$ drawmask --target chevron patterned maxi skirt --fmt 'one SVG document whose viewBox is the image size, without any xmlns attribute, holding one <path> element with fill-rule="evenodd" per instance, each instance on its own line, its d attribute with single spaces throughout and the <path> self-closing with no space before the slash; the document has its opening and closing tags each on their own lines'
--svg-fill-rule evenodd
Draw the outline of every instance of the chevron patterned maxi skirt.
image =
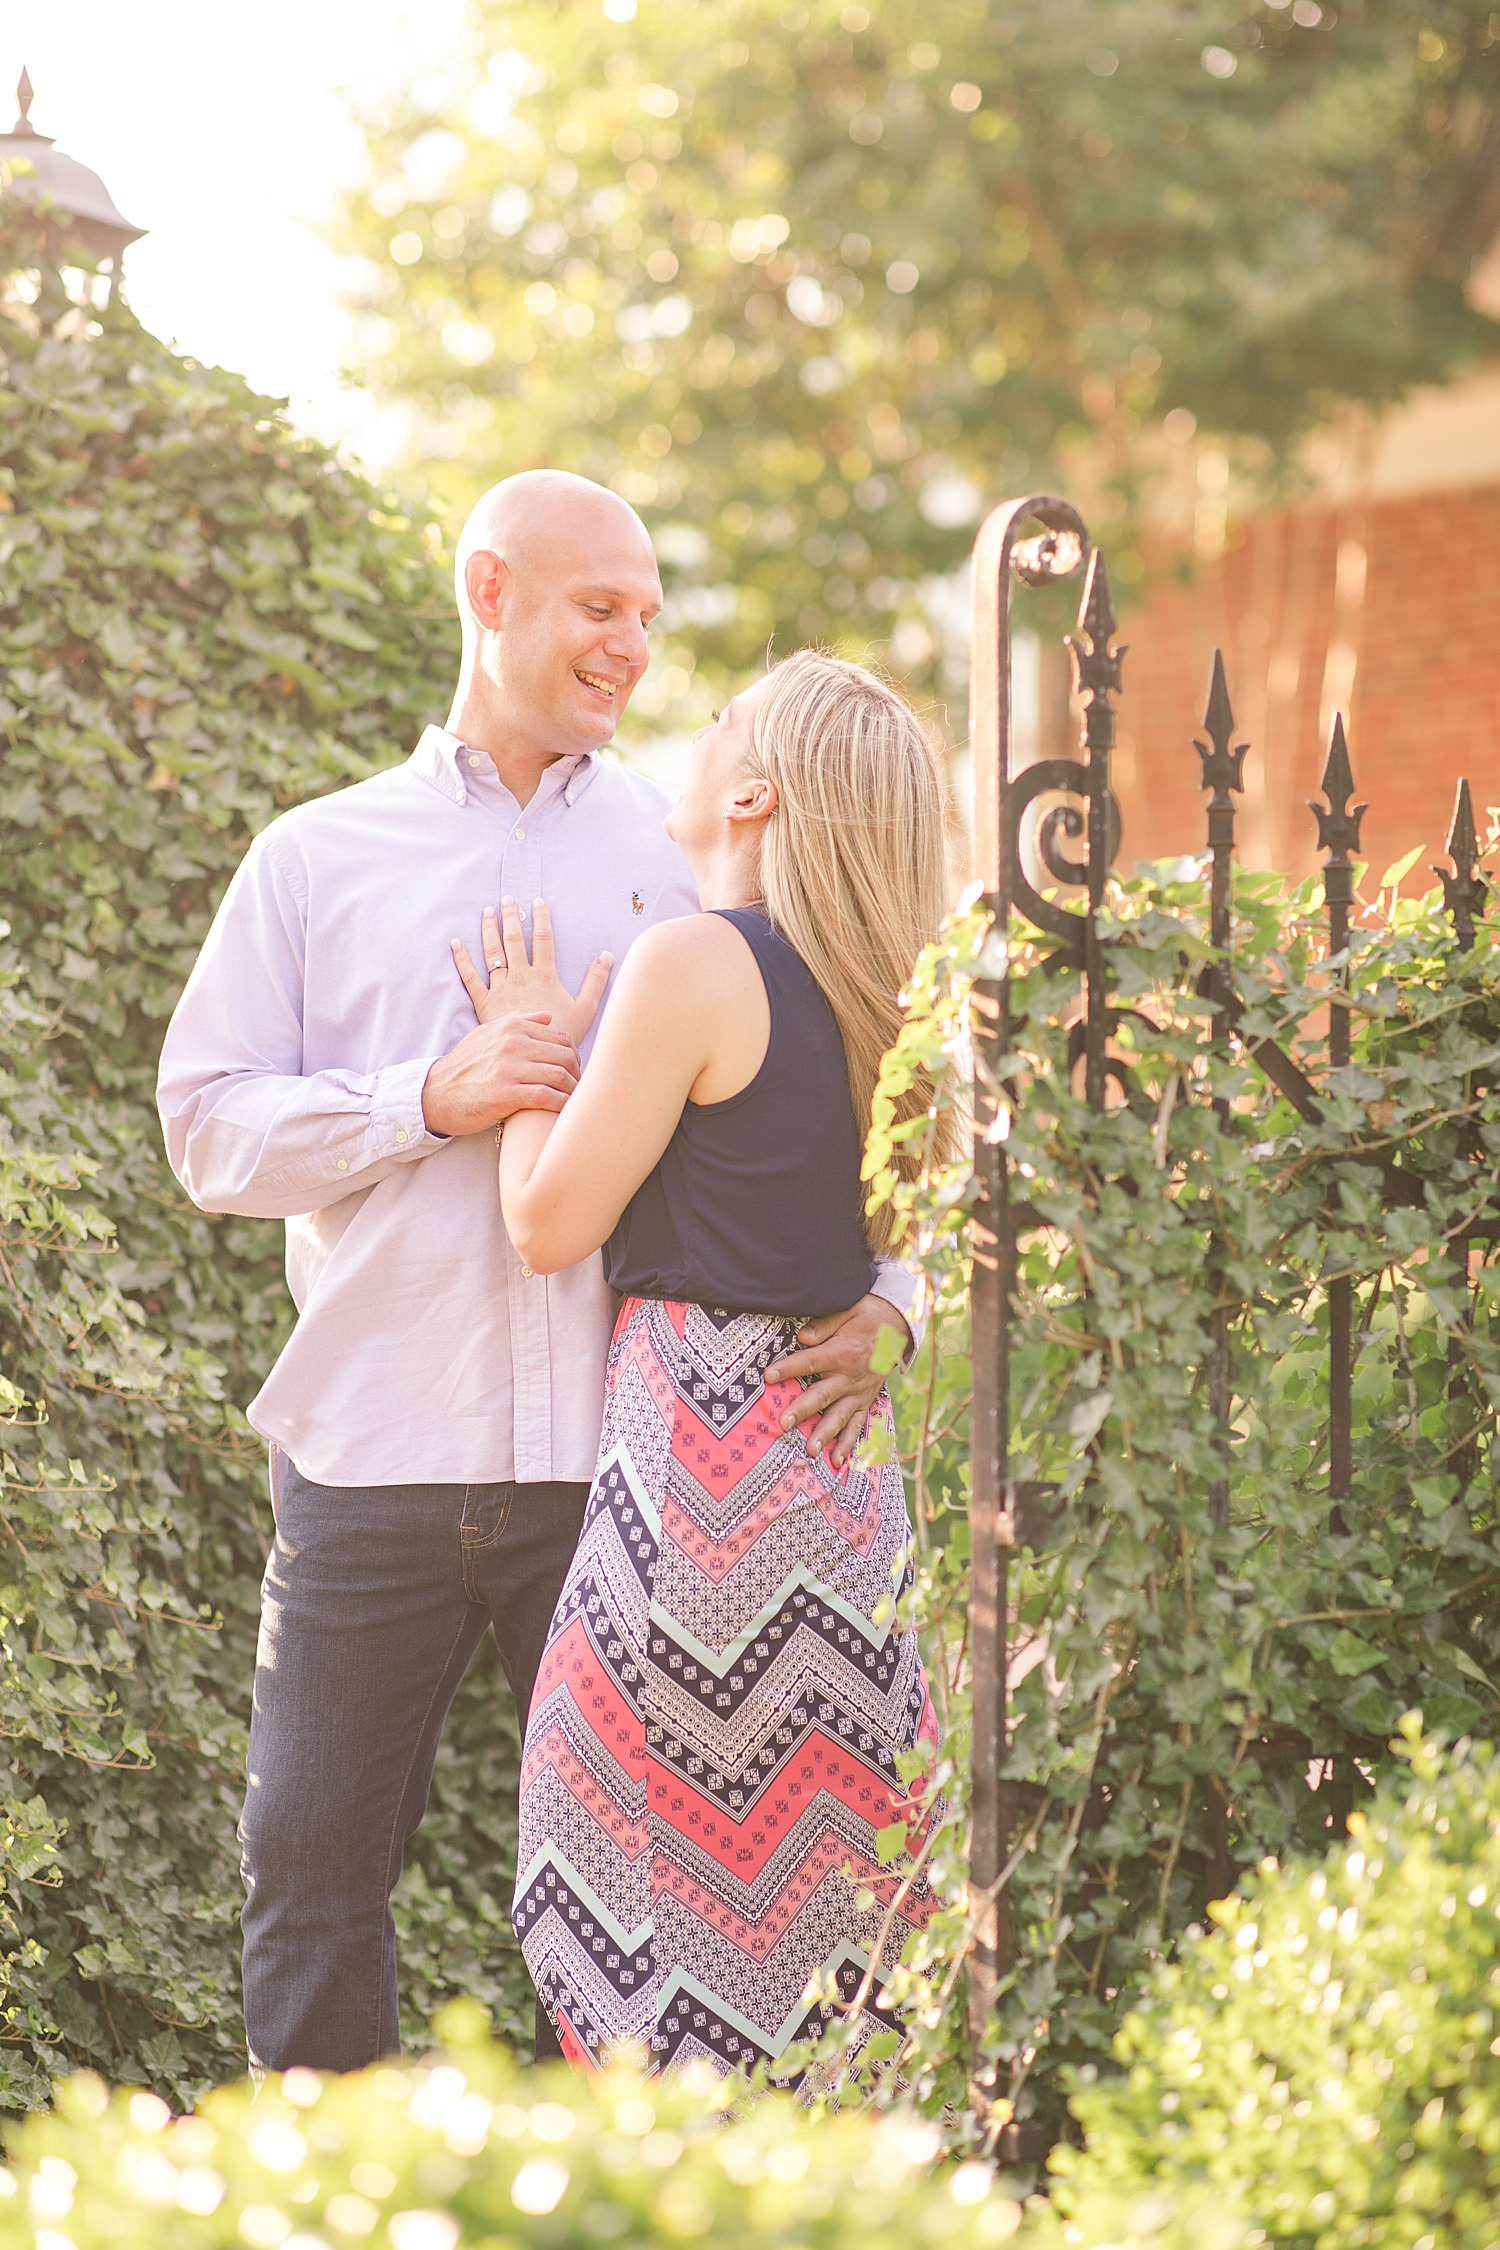
<svg viewBox="0 0 1500 2250">
<path fill-rule="evenodd" d="M 661 2071 L 705 2057 L 723 2073 L 776 2057 L 826 2022 L 828 2010 L 808 1997 L 809 1981 L 830 1970 L 846 2003 L 874 1967 L 869 2028 L 878 2028 L 880 1977 L 936 1903 L 920 1878 L 891 1916 L 899 1880 L 878 1860 L 876 1832 L 905 1818 L 921 1834 L 895 1755 L 937 1738 L 916 1636 L 891 1622 L 892 1598 L 909 1581 L 911 1541 L 901 1471 L 894 1463 L 834 1472 L 778 1427 L 797 1385 L 765 1386 L 762 1370 L 795 1342 L 795 1324 L 774 1315 L 730 1315 L 693 1304 L 627 1299 L 614 1332 L 599 1463 L 577 1554 L 558 1604 L 531 1706 L 523 1763 L 515 1924 L 528 1966 L 570 2060 L 597 2064 L 617 2041 L 641 2044 Z M 884 1392 L 874 1418 L 890 1424 Z"/>
</svg>

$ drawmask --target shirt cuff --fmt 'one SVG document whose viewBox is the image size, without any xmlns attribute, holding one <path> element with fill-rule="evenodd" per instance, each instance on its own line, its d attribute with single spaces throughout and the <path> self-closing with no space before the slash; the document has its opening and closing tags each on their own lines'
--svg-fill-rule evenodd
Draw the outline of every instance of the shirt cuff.
<svg viewBox="0 0 1500 2250">
<path fill-rule="evenodd" d="M 378 1072 L 369 1120 L 371 1163 L 421 1156 L 444 1144 L 446 1137 L 433 1134 L 427 1128 L 421 1099 L 426 1080 L 438 1058 L 434 1057 L 384 1067 Z"/>
<path fill-rule="evenodd" d="M 901 1313 L 911 1334 L 911 1343 L 903 1355 L 901 1366 L 909 1368 L 920 1349 L 925 1336 L 928 1309 L 926 1281 L 919 1269 L 890 1260 L 881 1260 L 877 1265 L 870 1292 L 890 1303 Z"/>
</svg>

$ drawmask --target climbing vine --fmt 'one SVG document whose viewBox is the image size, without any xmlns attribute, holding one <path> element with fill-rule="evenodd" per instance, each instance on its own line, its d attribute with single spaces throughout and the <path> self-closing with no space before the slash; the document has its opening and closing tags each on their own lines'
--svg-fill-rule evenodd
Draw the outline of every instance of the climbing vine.
<svg viewBox="0 0 1500 2250">
<path fill-rule="evenodd" d="M 1239 874 L 1232 965 L 1242 1007 L 1232 1040 L 1201 993 L 1209 947 L 1206 881 L 1177 864 L 1112 886 L 1101 925 L 1116 1002 L 1123 1097 L 1091 1110 L 1068 1047 L 1081 992 L 1033 931 L 1014 925 L 1007 957 L 979 904 L 967 906 L 922 964 L 881 1091 L 892 1097 L 918 1061 L 943 1077 L 948 1102 L 966 1098 L 975 974 L 1008 971 L 1015 1042 L 1006 1077 L 1009 1192 L 1022 1209 L 1012 1326 L 1010 1468 L 1017 1496 L 1010 1622 L 1011 1971 L 985 2048 L 1007 2111 L 1061 2125 L 1065 2066 L 1107 2066 L 1113 2037 L 1151 1965 L 1206 1919 L 1212 1874 L 1327 1845 L 1344 1803 L 1366 1797 L 1402 1713 L 1415 1705 L 1450 1734 L 1493 1730 L 1500 1695 L 1495 1430 L 1500 1363 L 1488 1235 L 1500 1183 L 1500 943 L 1486 931 L 1463 953 L 1437 895 L 1407 901 L 1387 882 L 1363 910 L 1348 959 L 1349 1066 L 1328 1066 L 1331 983 L 1320 888 Z M 964 1309 L 975 1184 L 967 1160 L 902 1186 L 887 1164 L 895 1111 L 878 1099 L 865 1169 L 874 1195 L 893 1199 L 936 1293 L 935 1331 L 899 1405 L 919 1552 L 913 1606 L 949 1732 L 939 1787 L 948 1809 L 934 1856 L 950 1905 L 905 1966 L 908 2031 L 881 2058 L 933 2103 L 961 2103 L 970 2063 L 958 1979 L 970 1932 L 964 1887 L 967 1804 L 967 1364 Z M 1353 1491 L 1340 1511 L 1329 1504 L 1328 1290 L 1344 1274 L 1354 1290 Z M 1233 1394 L 1227 1442 L 1209 1407 L 1209 1335 L 1216 1306 L 1228 1310 Z M 1257 1041 L 1276 1040 L 1316 1091 L 1312 1118 L 1292 1106 L 1253 1059 Z"/>
</svg>

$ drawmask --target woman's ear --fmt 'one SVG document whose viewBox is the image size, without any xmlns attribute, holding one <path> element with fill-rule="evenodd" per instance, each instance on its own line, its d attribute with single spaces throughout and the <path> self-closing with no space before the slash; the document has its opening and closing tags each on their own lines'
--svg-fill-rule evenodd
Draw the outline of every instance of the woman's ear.
<svg viewBox="0 0 1500 2250">
<path fill-rule="evenodd" d="M 765 777 L 745 775 L 736 783 L 724 811 L 726 821 L 745 823 L 757 823 L 765 820 L 777 809 L 779 794 L 775 782 Z"/>
</svg>

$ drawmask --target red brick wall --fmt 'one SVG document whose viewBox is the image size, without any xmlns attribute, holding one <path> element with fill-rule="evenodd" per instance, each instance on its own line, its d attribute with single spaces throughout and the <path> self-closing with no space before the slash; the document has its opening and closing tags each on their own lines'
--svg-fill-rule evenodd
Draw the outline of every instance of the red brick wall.
<svg viewBox="0 0 1500 2250">
<path fill-rule="evenodd" d="M 1268 514 L 1233 528 L 1229 552 L 1197 565 L 1190 583 L 1172 582 L 1169 565 L 1120 628 L 1130 647 L 1121 702 L 1117 786 L 1125 822 L 1120 864 L 1204 849 L 1205 826 L 1192 741 L 1201 724 L 1212 648 L 1222 646 L 1240 735 L 1251 744 L 1237 833 L 1245 862 L 1305 873 L 1317 864 L 1314 823 L 1303 802 L 1316 792 L 1326 746 L 1319 707 L 1354 663 L 1353 691 L 1333 698 L 1345 714 L 1358 799 L 1369 802 L 1361 843 L 1374 879 L 1416 843 L 1425 848 L 1407 888 L 1441 851 L 1458 775 L 1470 778 L 1482 838 L 1485 806 L 1500 803 L 1500 485 L 1351 507 Z"/>
</svg>

